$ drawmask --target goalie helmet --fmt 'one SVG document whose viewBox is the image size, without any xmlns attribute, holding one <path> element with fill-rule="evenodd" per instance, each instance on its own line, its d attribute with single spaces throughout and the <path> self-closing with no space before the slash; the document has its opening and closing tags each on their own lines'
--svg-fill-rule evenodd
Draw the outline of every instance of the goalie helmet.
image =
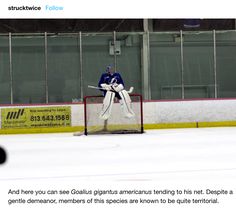
<svg viewBox="0 0 236 209">
<path fill-rule="evenodd" d="M 112 65 L 108 65 L 106 69 L 106 70 L 107 73 L 111 73 L 112 75 L 113 71 L 113 66 Z"/>
</svg>

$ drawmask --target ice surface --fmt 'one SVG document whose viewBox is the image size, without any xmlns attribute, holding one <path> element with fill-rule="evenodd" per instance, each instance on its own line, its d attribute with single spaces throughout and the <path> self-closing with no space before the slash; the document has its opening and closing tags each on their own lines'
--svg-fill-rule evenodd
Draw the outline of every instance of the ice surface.
<svg viewBox="0 0 236 209">
<path fill-rule="evenodd" d="M 0 135 L 0 145 L 6 149 L 8 154 L 8 159 L 6 164 L 0 166 L 0 181 L 55 180 L 86 181 L 96 180 L 103 181 L 145 181 L 168 182 L 172 181 L 185 182 L 198 181 L 215 182 L 234 181 L 236 178 L 236 128 L 196 128 L 194 129 L 150 130 L 143 134 L 119 135 L 105 135 L 75 136 L 71 133 L 49 134 L 5 135 Z"/>
</svg>

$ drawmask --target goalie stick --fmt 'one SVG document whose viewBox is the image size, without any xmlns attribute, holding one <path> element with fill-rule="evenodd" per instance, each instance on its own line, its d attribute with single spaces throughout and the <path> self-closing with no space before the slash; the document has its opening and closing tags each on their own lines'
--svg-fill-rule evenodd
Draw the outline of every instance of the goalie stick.
<svg viewBox="0 0 236 209">
<path fill-rule="evenodd" d="M 98 89 L 101 90 L 106 90 L 103 88 L 90 85 L 88 85 L 88 88 Z M 130 87 L 128 91 L 126 92 L 129 94 L 131 94 L 133 92 L 134 88 L 135 87 Z"/>
</svg>

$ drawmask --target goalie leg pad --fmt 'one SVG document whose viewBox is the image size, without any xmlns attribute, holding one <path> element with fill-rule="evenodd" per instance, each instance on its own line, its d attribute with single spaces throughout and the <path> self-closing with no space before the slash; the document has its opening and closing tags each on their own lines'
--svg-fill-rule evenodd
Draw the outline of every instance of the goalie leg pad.
<svg viewBox="0 0 236 209">
<path fill-rule="evenodd" d="M 110 91 L 107 91 L 107 92 L 103 101 L 103 106 L 99 116 L 100 119 L 107 120 L 110 116 L 111 115 L 111 111 L 114 100 L 115 93 Z"/>
<path fill-rule="evenodd" d="M 131 107 L 131 100 L 129 95 L 127 91 L 125 90 L 123 90 L 119 92 L 119 94 L 121 98 L 121 107 L 123 110 L 125 117 L 130 118 L 134 117 L 135 115 Z"/>
</svg>

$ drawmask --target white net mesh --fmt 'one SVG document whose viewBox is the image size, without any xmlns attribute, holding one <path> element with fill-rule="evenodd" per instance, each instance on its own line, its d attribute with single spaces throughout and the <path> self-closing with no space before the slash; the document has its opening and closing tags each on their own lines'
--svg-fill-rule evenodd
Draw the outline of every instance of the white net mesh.
<svg viewBox="0 0 236 209">
<path fill-rule="evenodd" d="M 131 106 L 135 114 L 135 116 L 131 118 L 126 118 L 122 110 L 122 107 L 117 99 L 115 99 L 112 109 L 111 114 L 108 120 L 103 120 L 98 117 L 102 109 L 103 101 L 104 97 L 98 96 L 91 96 L 85 97 L 85 134 L 114 133 L 143 133 L 142 114 L 142 99 L 141 95 L 134 94 L 130 96 L 132 101 Z"/>
</svg>

